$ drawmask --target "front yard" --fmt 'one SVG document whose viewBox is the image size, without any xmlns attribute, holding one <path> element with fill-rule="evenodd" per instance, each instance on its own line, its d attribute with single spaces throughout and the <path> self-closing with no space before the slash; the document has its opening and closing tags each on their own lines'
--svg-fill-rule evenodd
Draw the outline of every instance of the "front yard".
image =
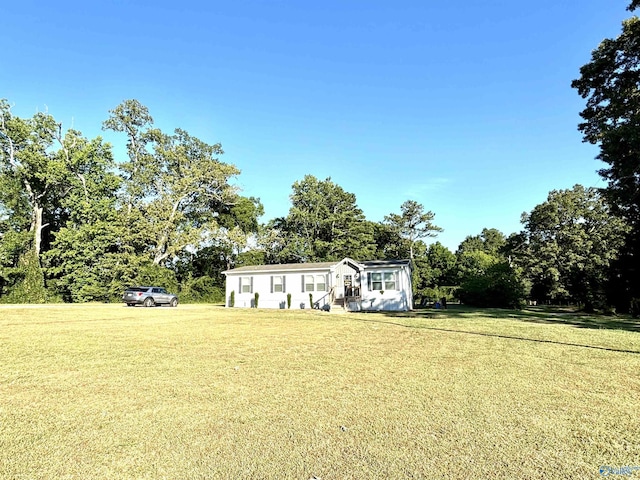
<svg viewBox="0 0 640 480">
<path fill-rule="evenodd" d="M 600 467 L 640 466 L 640 336 L 630 321 L 627 328 L 587 317 L 568 325 L 551 312 L 474 311 L 458 309 L 397 314 L 328 314 L 321 311 L 229 309 L 204 305 L 182 305 L 177 308 L 129 308 L 119 305 L 54 305 L 39 307 L 1 307 L 0 313 L 0 478 L 30 479 L 201 478 L 290 478 L 294 479 L 397 478 L 598 478 Z"/>
</svg>

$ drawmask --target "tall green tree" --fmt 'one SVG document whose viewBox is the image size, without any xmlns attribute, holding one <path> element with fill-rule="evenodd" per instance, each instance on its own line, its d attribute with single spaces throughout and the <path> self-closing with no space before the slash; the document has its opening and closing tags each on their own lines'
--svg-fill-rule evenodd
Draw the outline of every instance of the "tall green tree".
<svg viewBox="0 0 640 480">
<path fill-rule="evenodd" d="M 477 251 L 481 251 L 495 257 L 499 257 L 504 254 L 502 251 L 506 244 L 506 238 L 502 232 L 494 228 L 484 228 L 480 235 L 468 236 L 462 241 L 458 248 L 458 253 Z"/>
<path fill-rule="evenodd" d="M 411 260 L 414 260 L 414 248 L 417 241 L 423 239 L 436 236 L 438 233 L 444 230 L 432 223 L 435 216 L 433 212 L 429 211 L 425 212 L 424 206 L 413 200 L 407 200 L 400 206 L 401 214 L 392 213 L 386 216 L 384 220 L 386 224 L 399 233 L 399 235 L 407 241 L 409 248 L 409 255 Z"/>
<path fill-rule="evenodd" d="M 4 194 L 0 201 L 8 214 L 14 217 L 14 226 L 23 229 L 28 223 L 28 228 L 32 235 L 32 247 L 36 258 L 40 256 L 44 229 L 48 226 L 44 221 L 45 211 L 54 209 L 50 201 L 55 189 L 59 186 L 66 173 L 64 161 L 54 148 L 60 127 L 53 117 L 46 113 L 36 113 L 32 118 L 24 119 L 13 115 L 8 101 L 3 98 L 0 102 L 0 193 Z M 25 220 L 22 225 L 18 225 L 17 217 L 22 216 Z"/>
<path fill-rule="evenodd" d="M 138 229 L 141 235 L 146 235 L 149 246 L 148 253 L 153 264 L 161 266 L 174 259 L 187 247 L 195 247 L 216 235 L 219 229 L 217 218 L 219 212 L 234 204 L 239 197 L 236 188 L 228 181 L 241 172 L 234 166 L 220 161 L 218 157 L 224 153 L 220 144 L 208 144 L 178 128 L 171 136 L 158 129 L 152 128 L 153 120 L 145 107 L 135 100 L 127 100 L 110 112 L 111 116 L 104 123 L 104 128 L 126 133 L 129 160 L 123 163 L 126 213 L 129 218 L 128 224 L 131 229 Z"/>
<path fill-rule="evenodd" d="M 458 291 L 458 295 L 461 301 L 466 304 L 482 307 L 513 308 L 519 308 L 523 306 L 526 293 L 526 288 L 519 270 L 511 266 L 508 262 L 503 260 L 495 261 L 495 258 L 481 251 L 467 252 L 467 255 L 473 255 L 486 256 L 485 260 L 490 260 L 483 270 L 468 274 L 463 280 Z"/>
<path fill-rule="evenodd" d="M 624 220 L 612 215 L 610 208 L 596 189 L 577 185 L 570 189 L 550 192 L 547 201 L 537 206 L 528 214 L 523 214 L 525 249 L 521 249 L 517 262 L 527 271 L 532 283 L 532 295 L 538 300 L 569 300 L 582 304 L 589 310 L 606 304 L 606 288 L 611 266 L 618 257 L 628 228 Z"/>
<path fill-rule="evenodd" d="M 251 197 L 240 197 L 235 204 L 220 212 L 217 218 L 219 226 L 218 234 L 212 239 L 195 250 L 182 252 L 178 265 L 178 280 L 184 281 L 190 278 L 195 279 L 205 277 L 211 280 L 211 285 L 224 291 L 225 283 L 225 276 L 221 273 L 225 270 L 244 265 L 265 264 L 263 251 L 253 248 L 259 229 L 258 219 L 263 213 L 263 207 L 258 199 Z"/>
<path fill-rule="evenodd" d="M 456 283 L 455 273 L 457 260 L 455 254 L 439 242 L 436 242 L 429 245 L 426 254 L 426 258 L 431 271 L 432 281 L 434 286 L 454 286 Z"/>
<path fill-rule="evenodd" d="M 454 276 L 455 272 L 456 258 L 454 254 L 447 248 L 439 242 L 432 243 L 428 246 L 420 240 L 415 243 L 412 280 L 415 297 L 425 297 L 432 300 L 446 295 L 452 289 L 443 290 L 442 287 L 451 287 L 455 285 L 456 280 Z"/>
<path fill-rule="evenodd" d="M 522 270 L 510 261 L 507 252 L 507 240 L 502 232 L 494 228 L 484 228 L 480 235 L 466 237 L 459 246 L 456 253 L 456 265 L 455 270 L 459 287 L 458 294 L 461 301 L 467 304 L 484 307 L 518 308 L 523 305 L 527 289 Z"/>
<path fill-rule="evenodd" d="M 348 256 L 360 260 L 372 259 L 375 249 L 372 224 L 366 220 L 362 211 L 357 205 L 355 195 L 344 190 L 328 178 L 322 181 L 311 175 L 306 175 L 303 179 L 294 183 L 290 197 L 292 205 L 286 217 L 273 220 L 261 237 L 265 249 L 273 252 L 268 256 L 272 261 L 305 262 L 334 261 Z"/>
<path fill-rule="evenodd" d="M 126 207 L 126 213 L 131 214 L 133 208 L 143 202 L 150 181 L 150 177 L 157 173 L 155 162 L 147 146 L 153 139 L 149 132 L 154 122 L 148 108 L 135 99 L 129 99 L 124 101 L 112 110 L 109 111 L 109 118 L 103 122 L 103 130 L 110 130 L 126 134 L 127 140 L 126 146 L 129 160 L 120 163 L 120 168 L 124 181 L 123 203 Z"/>
<path fill-rule="evenodd" d="M 0 210 L 3 215 L 3 231 L 0 235 L 0 250 L 11 253 L 1 261 L 3 289 L 0 293 L 4 293 L 4 286 L 12 286 L 10 301 L 23 302 L 40 302 L 46 300 L 45 281 L 41 263 L 41 255 L 49 246 L 55 234 L 67 217 L 69 211 L 62 203 L 68 191 L 70 177 L 68 157 L 65 153 L 67 135 L 74 135 L 73 131 L 63 136 L 62 126 L 50 114 L 40 112 L 29 118 L 24 119 L 13 115 L 9 102 L 0 99 Z M 18 245 L 18 239 L 23 243 Z"/>
<path fill-rule="evenodd" d="M 409 258 L 410 254 L 409 242 L 402 237 L 398 229 L 384 222 L 377 222 L 372 224 L 374 238 L 374 242 L 376 246 L 376 251 L 374 257 L 377 259 L 402 259 Z"/>
<path fill-rule="evenodd" d="M 55 231 L 50 248 L 42 255 L 51 287 L 67 301 L 101 301 L 113 299 L 122 290 L 124 278 L 115 266 L 126 262 L 126 258 L 133 253 L 123 241 L 124 236 L 121 218 L 116 208 L 117 195 L 122 179 L 114 173 L 114 163 L 110 146 L 99 137 L 90 141 L 74 130 L 70 130 L 60 142 L 61 146 L 59 153 L 63 158 L 67 171 L 63 196 L 58 201 L 58 210 L 66 213 L 60 217 L 65 222 Z"/>
<path fill-rule="evenodd" d="M 621 218 L 631 225 L 622 254 L 624 258 L 619 264 L 617 274 L 620 278 L 619 289 L 623 291 L 627 307 L 632 298 L 640 299 L 640 101 L 640 19 L 634 16 L 622 22 L 622 31 L 618 37 L 604 39 L 592 53 L 591 60 L 580 69 L 580 77 L 571 84 L 586 101 L 586 107 L 580 114 L 583 120 L 578 127 L 583 134 L 584 141 L 598 146 L 600 150 L 597 158 L 608 165 L 598 172 L 608 183 L 604 191 L 613 208 L 612 214 Z M 633 11 L 640 5 L 639 1 L 633 0 L 627 9 Z"/>
</svg>

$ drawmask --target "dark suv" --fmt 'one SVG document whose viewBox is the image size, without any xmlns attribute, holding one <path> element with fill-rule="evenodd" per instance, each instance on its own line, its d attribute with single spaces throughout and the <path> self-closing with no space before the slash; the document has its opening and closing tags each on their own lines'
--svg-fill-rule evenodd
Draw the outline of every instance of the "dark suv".
<svg viewBox="0 0 640 480">
<path fill-rule="evenodd" d="M 176 295 L 168 293 L 164 288 L 158 287 L 150 287 L 143 286 L 139 287 L 130 287 L 124 292 L 122 300 L 129 306 L 142 305 L 149 307 L 165 304 L 175 308 L 178 304 L 178 298 Z"/>
</svg>

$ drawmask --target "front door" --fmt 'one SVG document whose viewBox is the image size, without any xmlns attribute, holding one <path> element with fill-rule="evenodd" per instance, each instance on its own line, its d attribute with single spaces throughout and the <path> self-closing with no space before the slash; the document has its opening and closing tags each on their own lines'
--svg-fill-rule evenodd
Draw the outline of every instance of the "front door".
<svg viewBox="0 0 640 480">
<path fill-rule="evenodd" d="M 353 296 L 353 275 L 349 274 L 344 274 L 343 277 L 344 296 L 347 297 Z"/>
<path fill-rule="evenodd" d="M 355 296 L 354 287 L 356 287 L 358 282 L 357 271 L 354 267 L 347 263 L 343 263 L 336 268 L 335 298 L 343 298 L 347 296 Z"/>
</svg>

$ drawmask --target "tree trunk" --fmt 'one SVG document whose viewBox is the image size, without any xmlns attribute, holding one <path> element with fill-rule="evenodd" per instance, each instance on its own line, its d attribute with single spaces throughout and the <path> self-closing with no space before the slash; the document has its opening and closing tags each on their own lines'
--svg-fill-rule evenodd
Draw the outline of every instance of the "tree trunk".
<svg viewBox="0 0 640 480">
<path fill-rule="evenodd" d="M 43 218 L 43 207 L 37 204 L 33 208 L 33 214 L 31 229 L 33 233 L 34 237 L 34 250 L 37 258 L 39 259 L 40 254 L 41 250 L 42 236 L 42 231 L 45 226 L 47 226 L 42 224 Z"/>
<path fill-rule="evenodd" d="M 174 221 L 181 203 L 188 195 L 183 195 L 173 203 L 171 214 L 166 222 L 166 227 L 161 233 L 160 237 L 156 243 L 154 261 L 153 260 L 154 265 L 161 265 L 169 256 L 169 237 L 171 228 L 175 228 Z"/>
</svg>

